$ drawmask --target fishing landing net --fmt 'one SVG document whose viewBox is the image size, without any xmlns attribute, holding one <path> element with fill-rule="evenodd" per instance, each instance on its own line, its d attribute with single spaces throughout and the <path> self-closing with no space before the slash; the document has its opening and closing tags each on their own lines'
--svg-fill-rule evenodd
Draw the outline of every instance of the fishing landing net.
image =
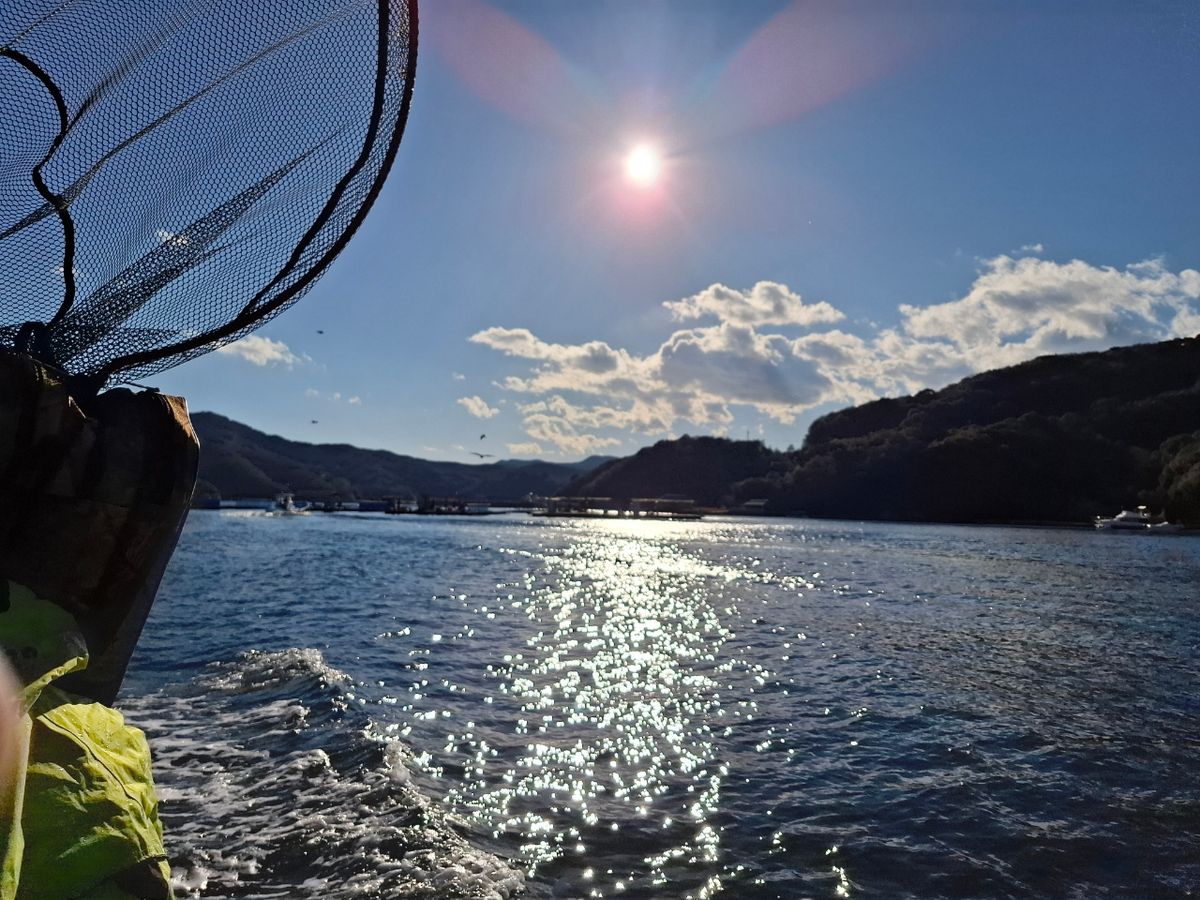
<svg viewBox="0 0 1200 900">
<path fill-rule="evenodd" d="M 416 59 L 416 0 L 22 0 L 0 3 L 0 347 L 25 352 L 71 376 L 74 391 L 86 397 L 108 384 L 144 378 L 246 335 L 306 292 L 348 242 L 379 192 L 400 142 L 410 103 Z"/>
<path fill-rule="evenodd" d="M 88 667 L 60 680 L 65 689 L 107 703 L 114 698 L 188 511 L 197 470 L 198 444 L 182 398 L 103 387 L 157 373 L 247 334 L 304 294 L 345 246 L 375 200 L 395 156 L 410 105 L 416 57 L 417 0 L 0 0 L 0 653 L 5 659 L 34 664 L 4 591 L 28 592 L 68 613 L 88 645 Z"/>
</svg>

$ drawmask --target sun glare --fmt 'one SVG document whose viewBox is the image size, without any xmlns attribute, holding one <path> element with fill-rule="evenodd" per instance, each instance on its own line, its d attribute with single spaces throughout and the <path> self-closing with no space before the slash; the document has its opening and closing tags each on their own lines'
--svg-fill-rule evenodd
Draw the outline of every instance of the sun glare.
<svg viewBox="0 0 1200 900">
<path fill-rule="evenodd" d="M 639 187 L 648 188 L 658 183 L 662 168 L 662 158 L 655 148 L 647 144 L 642 144 L 633 148 L 626 157 L 624 165 L 627 177 Z"/>
</svg>

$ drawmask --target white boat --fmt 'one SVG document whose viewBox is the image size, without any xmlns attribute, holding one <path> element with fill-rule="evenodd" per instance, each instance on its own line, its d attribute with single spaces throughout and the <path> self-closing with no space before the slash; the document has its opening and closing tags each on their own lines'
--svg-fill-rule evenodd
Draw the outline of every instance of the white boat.
<svg viewBox="0 0 1200 900">
<path fill-rule="evenodd" d="M 1151 533 L 1162 534 L 1174 534 L 1184 532 L 1184 525 L 1177 523 L 1173 523 L 1165 521 L 1151 523 L 1147 528 Z"/>
<path fill-rule="evenodd" d="M 308 515 L 309 511 L 308 505 L 301 506 L 297 506 L 294 501 L 294 495 L 288 492 L 278 494 L 275 500 L 275 507 L 273 511 L 275 515 L 287 516 Z"/>
<path fill-rule="evenodd" d="M 1136 510 L 1123 510 L 1115 516 L 1108 518 L 1097 516 L 1094 521 L 1095 527 L 1100 530 L 1127 531 L 1146 533 L 1166 534 L 1177 533 L 1183 530 L 1183 526 L 1178 524 L 1156 519 L 1152 516 L 1144 505 L 1139 505 Z"/>
</svg>

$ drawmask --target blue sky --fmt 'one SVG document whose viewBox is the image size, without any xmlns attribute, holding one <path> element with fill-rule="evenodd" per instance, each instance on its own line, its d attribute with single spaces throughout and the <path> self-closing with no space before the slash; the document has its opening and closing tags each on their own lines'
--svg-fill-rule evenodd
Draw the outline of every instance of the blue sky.
<svg viewBox="0 0 1200 900">
<path fill-rule="evenodd" d="M 1046 353 L 1094 349 L 1200 332 L 1200 13 L 1192 2 L 701 2 L 565 3 L 444 0 L 425 3 L 414 106 L 395 168 L 367 223 L 319 284 L 293 308 L 245 341 L 163 374 L 154 383 L 206 409 L 294 439 L 355 444 L 432 458 L 472 461 L 469 451 L 551 459 L 629 452 L 668 435 L 714 433 L 798 445 L 815 415 L 867 399 L 944 385 L 969 373 Z M 661 154 L 661 175 L 646 187 L 629 178 L 624 162 L 639 143 Z"/>
</svg>

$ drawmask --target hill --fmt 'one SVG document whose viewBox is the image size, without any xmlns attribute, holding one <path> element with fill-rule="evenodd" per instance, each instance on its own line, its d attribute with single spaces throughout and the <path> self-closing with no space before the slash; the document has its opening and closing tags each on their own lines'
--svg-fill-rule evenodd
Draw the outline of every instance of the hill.
<svg viewBox="0 0 1200 900">
<path fill-rule="evenodd" d="M 685 436 L 675 440 L 665 440 L 640 450 L 632 457 L 612 460 L 572 480 L 561 492 L 567 496 L 610 497 L 620 499 L 679 495 L 693 499 L 702 506 L 724 505 L 731 500 L 733 485 L 746 479 L 767 477 L 781 462 L 781 455 L 768 449 L 759 441 L 734 441 L 722 438 Z"/>
<path fill-rule="evenodd" d="M 814 422 L 801 449 L 790 454 L 765 451 L 756 463 L 766 471 L 738 478 L 738 467 L 726 465 L 740 442 L 691 438 L 661 444 L 628 459 L 611 463 L 570 484 L 567 489 L 605 495 L 655 496 L 695 482 L 681 465 L 714 478 L 705 491 L 734 503 L 767 497 L 770 511 L 832 517 L 965 522 L 1029 522 L 1082 521 L 1140 502 L 1192 523 L 1200 523 L 1200 339 L 1192 338 L 1083 354 L 1050 356 L 970 377 L 939 391 L 925 390 L 913 396 L 883 399 L 827 415 Z"/>
<path fill-rule="evenodd" d="M 511 460 L 479 465 L 425 460 L 380 450 L 367 450 L 344 444 L 309 444 L 269 435 L 214 413 L 197 411 L 191 418 L 201 444 L 199 471 L 202 492 L 216 490 L 222 497 L 268 497 L 287 489 L 304 498 L 319 499 L 337 495 L 345 499 L 427 495 L 478 498 L 495 502 L 518 501 L 528 494 L 554 494 L 571 479 L 607 461 L 608 457 L 594 457 L 572 464 Z"/>
</svg>

